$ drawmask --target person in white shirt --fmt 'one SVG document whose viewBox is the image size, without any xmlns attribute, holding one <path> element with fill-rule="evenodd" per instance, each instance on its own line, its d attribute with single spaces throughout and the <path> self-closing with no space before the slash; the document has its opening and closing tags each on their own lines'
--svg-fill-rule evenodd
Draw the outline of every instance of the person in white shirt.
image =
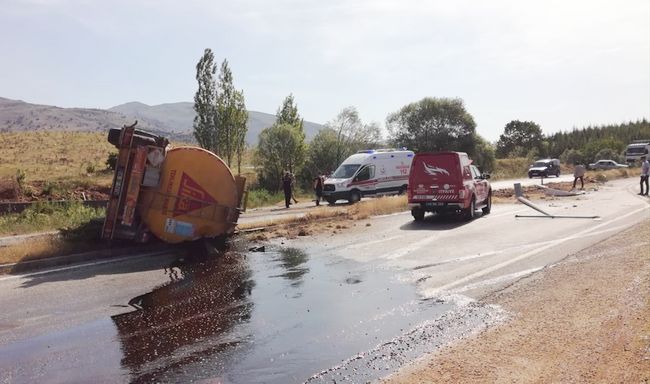
<svg viewBox="0 0 650 384">
<path fill-rule="evenodd" d="M 645 156 L 641 156 L 641 166 L 640 187 L 640 191 L 639 195 L 648 196 L 649 189 L 648 184 L 649 186 L 650 167 L 650 163 Z M 644 184 L 645 186 L 645 193 L 644 190 Z"/>
</svg>

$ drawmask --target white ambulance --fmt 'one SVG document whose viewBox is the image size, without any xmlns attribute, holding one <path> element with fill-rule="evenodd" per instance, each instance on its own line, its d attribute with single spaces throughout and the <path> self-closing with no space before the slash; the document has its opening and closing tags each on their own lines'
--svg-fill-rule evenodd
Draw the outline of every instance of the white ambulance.
<svg viewBox="0 0 650 384">
<path fill-rule="evenodd" d="M 414 151 L 391 149 L 378 149 L 374 150 L 363 150 L 347 158 L 330 177 L 325 180 L 323 192 L 324 199 L 330 204 L 334 204 L 339 199 L 347 200 L 351 203 L 355 203 L 365 196 L 403 193 L 407 191 L 410 166 L 414 156 Z"/>
</svg>

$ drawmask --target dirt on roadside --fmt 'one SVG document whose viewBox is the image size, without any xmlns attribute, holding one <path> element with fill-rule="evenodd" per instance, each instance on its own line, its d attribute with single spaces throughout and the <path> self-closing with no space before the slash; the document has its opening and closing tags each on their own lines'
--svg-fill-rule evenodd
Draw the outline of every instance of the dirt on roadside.
<svg viewBox="0 0 650 384">
<path fill-rule="evenodd" d="M 481 300 L 487 303 L 500 305 L 513 315 L 509 321 L 466 340 L 461 340 L 419 360 L 381 383 L 388 384 L 441 383 L 650 383 L 650 219 L 638 226 L 605 240 L 531 276 L 516 282 L 506 289 Z"/>
</svg>

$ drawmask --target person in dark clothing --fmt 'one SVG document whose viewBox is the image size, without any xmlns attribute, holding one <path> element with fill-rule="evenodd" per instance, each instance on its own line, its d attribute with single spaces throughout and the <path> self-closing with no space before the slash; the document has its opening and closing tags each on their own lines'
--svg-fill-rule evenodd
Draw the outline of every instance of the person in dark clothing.
<svg viewBox="0 0 650 384">
<path fill-rule="evenodd" d="M 289 172 L 285 172 L 284 177 L 283 175 L 282 181 L 283 189 L 285 197 L 285 204 L 286 208 L 289 208 L 291 203 L 292 193 L 292 183 L 293 181 Z"/>
<path fill-rule="evenodd" d="M 323 186 L 324 182 L 323 181 L 323 176 L 321 172 L 319 172 L 317 176 L 313 179 L 313 186 L 316 197 L 316 206 L 319 206 L 321 198 L 322 198 Z"/>
</svg>

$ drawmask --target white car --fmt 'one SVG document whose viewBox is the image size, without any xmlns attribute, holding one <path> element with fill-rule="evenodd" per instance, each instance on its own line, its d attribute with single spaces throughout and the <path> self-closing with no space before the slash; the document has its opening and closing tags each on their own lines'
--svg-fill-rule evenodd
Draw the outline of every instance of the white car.
<svg viewBox="0 0 650 384">
<path fill-rule="evenodd" d="M 604 170 L 613 169 L 624 168 L 628 168 L 629 166 L 624 164 L 620 164 L 612 160 L 599 160 L 595 163 L 593 163 L 589 164 L 589 169 L 598 170 Z"/>
</svg>

